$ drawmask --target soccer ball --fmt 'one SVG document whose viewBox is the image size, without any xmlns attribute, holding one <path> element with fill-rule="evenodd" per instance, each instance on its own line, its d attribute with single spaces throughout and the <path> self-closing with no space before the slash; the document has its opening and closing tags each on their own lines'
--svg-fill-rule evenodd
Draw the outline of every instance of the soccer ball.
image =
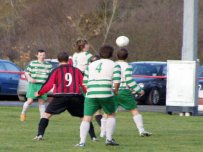
<svg viewBox="0 0 203 152">
<path fill-rule="evenodd" d="M 117 36 L 116 43 L 118 47 L 124 47 L 128 45 L 129 43 L 129 38 L 125 36 L 119 36 L 118 38 Z"/>
</svg>

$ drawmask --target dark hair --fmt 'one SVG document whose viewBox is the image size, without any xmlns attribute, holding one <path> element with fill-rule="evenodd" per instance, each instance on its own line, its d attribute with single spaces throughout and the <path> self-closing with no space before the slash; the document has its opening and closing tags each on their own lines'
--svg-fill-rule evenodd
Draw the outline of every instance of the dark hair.
<svg viewBox="0 0 203 152">
<path fill-rule="evenodd" d="M 99 50 L 99 54 L 101 58 L 111 58 L 113 55 L 114 48 L 112 46 L 108 45 L 106 45 L 102 46 Z"/>
<path fill-rule="evenodd" d="M 88 44 L 88 41 L 84 39 L 85 40 L 83 40 L 85 44 Z"/>
<path fill-rule="evenodd" d="M 119 60 L 124 60 L 128 58 L 128 50 L 126 48 L 122 48 L 117 51 L 117 56 Z"/>
<path fill-rule="evenodd" d="M 79 39 L 81 40 L 77 40 L 75 46 L 76 48 L 76 52 L 81 52 L 84 48 L 86 44 L 88 44 L 87 40 Z"/>
<path fill-rule="evenodd" d="M 64 51 L 65 52 L 62 52 L 58 53 L 57 58 L 59 62 L 68 62 L 69 58 L 69 57 L 68 53 Z"/>
<path fill-rule="evenodd" d="M 36 53 L 42 53 L 46 51 L 41 49 L 36 51 L 38 52 Z"/>
</svg>

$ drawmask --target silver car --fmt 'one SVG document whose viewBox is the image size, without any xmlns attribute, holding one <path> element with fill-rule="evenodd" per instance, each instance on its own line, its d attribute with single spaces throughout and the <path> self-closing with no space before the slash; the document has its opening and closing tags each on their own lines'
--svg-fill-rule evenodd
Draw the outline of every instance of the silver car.
<svg viewBox="0 0 203 152">
<path fill-rule="evenodd" d="M 17 92 L 19 100 L 22 101 L 26 101 L 26 94 L 28 83 L 28 82 L 23 72 L 20 77 L 20 80 L 19 80 Z M 53 69 L 57 67 L 59 64 L 58 60 L 56 59 L 46 59 L 46 61 L 50 62 L 52 64 L 53 68 Z M 52 90 L 48 92 L 48 97 L 51 97 L 53 94 Z"/>
</svg>

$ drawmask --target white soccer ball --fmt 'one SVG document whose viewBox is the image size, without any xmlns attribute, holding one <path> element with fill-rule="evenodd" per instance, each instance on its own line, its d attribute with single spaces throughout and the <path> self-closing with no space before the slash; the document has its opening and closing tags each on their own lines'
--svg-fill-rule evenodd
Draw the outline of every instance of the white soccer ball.
<svg viewBox="0 0 203 152">
<path fill-rule="evenodd" d="M 118 38 L 117 36 L 116 43 L 118 47 L 124 47 L 128 45 L 129 43 L 129 38 L 125 36 L 119 36 Z"/>
</svg>

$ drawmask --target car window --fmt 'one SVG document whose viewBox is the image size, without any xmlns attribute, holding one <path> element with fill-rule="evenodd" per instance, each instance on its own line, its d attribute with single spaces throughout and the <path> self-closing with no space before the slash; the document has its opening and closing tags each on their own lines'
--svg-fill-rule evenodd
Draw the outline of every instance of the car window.
<svg viewBox="0 0 203 152">
<path fill-rule="evenodd" d="M 162 74 L 164 76 L 168 75 L 167 74 L 167 66 L 164 66 Z"/>
<path fill-rule="evenodd" d="M 0 65 L 0 70 L 3 70 L 1 71 L 5 70 L 4 66 L 1 62 Z"/>
<path fill-rule="evenodd" d="M 157 76 L 157 72 L 158 74 L 157 70 L 158 71 L 156 66 L 151 66 L 150 71 L 150 75 L 153 76 Z"/>
<path fill-rule="evenodd" d="M 7 62 L 4 64 L 6 68 L 6 70 L 11 71 L 17 71 L 18 73 L 19 70 L 16 66 L 8 62 Z"/>
<path fill-rule="evenodd" d="M 161 69 L 161 65 L 153 65 L 156 69 L 156 71 L 158 74 Z"/>
<path fill-rule="evenodd" d="M 59 66 L 59 62 L 54 62 L 48 61 L 52 66 L 53 69 Z"/>
<path fill-rule="evenodd" d="M 156 76 L 157 75 L 157 71 L 156 67 L 149 64 L 134 64 L 133 67 L 133 74 L 136 75 L 143 75 L 152 76 Z"/>
</svg>

